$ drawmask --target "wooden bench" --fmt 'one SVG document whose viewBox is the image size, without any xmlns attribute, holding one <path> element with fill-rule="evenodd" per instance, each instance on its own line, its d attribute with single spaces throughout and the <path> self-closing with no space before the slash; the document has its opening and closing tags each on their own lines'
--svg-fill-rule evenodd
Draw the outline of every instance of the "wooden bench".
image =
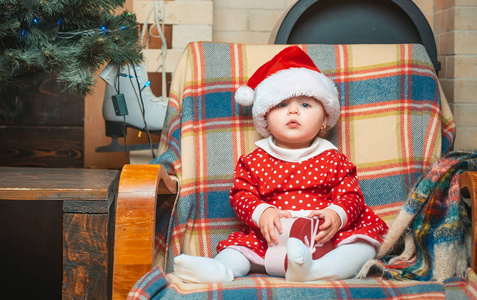
<svg viewBox="0 0 477 300">
<path fill-rule="evenodd" d="M 114 207 L 113 203 L 117 193 L 118 171 L 112 170 L 38 168 L 0 167 L 0 202 L 1 220 L 0 227 L 9 222 L 8 208 L 9 204 L 22 205 L 16 201 L 35 201 L 37 205 L 37 210 L 48 203 L 62 203 L 59 220 L 56 228 L 62 228 L 63 268 L 62 283 L 56 285 L 61 288 L 62 299 L 106 299 L 110 294 L 108 290 L 111 286 L 108 279 L 110 263 L 112 256 L 109 245 L 112 241 L 114 225 Z M 1 228 L 7 232 L 16 232 L 22 227 L 21 220 L 10 220 L 13 227 Z M 2 247 L 8 246 L 9 242 L 0 240 Z M 34 219 L 35 211 L 29 211 L 30 217 Z M 32 247 L 31 251 L 35 251 L 34 246 L 26 244 L 25 247 Z M 22 228 L 27 231 L 26 235 L 30 234 L 28 228 Z M 1 259 L 9 260 L 9 256 Z M 28 257 L 23 258 L 28 261 Z"/>
</svg>

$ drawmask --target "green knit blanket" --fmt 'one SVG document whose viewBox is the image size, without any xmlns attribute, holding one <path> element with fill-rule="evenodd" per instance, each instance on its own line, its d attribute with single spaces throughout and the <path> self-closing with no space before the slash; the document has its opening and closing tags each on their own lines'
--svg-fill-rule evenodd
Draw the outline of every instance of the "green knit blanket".
<svg viewBox="0 0 477 300">
<path fill-rule="evenodd" d="M 459 174 L 468 170 L 477 170 L 477 152 L 454 151 L 440 158 L 424 173 L 410 192 L 407 200 L 400 212 L 392 224 L 378 254 L 378 259 L 370 261 L 365 264 L 358 277 L 364 277 L 369 274 L 371 270 L 379 270 L 385 277 L 397 279 L 412 279 L 424 281 L 433 280 L 442 282 L 448 278 L 456 276 L 465 276 L 470 260 L 471 223 L 468 212 L 469 206 L 461 197 L 459 186 Z"/>
</svg>

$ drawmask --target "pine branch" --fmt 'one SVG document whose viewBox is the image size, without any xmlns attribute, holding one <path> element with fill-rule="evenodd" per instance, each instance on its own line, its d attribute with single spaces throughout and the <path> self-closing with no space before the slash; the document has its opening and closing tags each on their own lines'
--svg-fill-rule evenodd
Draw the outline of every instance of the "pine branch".
<svg viewBox="0 0 477 300">
<path fill-rule="evenodd" d="M 64 84 L 67 89 L 71 89 L 82 94 L 90 92 L 94 84 L 93 75 L 101 66 L 110 61 L 116 64 L 131 63 L 140 63 L 142 59 L 141 49 L 138 42 L 138 26 L 135 15 L 126 12 L 115 14 L 116 10 L 124 4 L 124 0 L 0 0 L 0 93 L 9 85 L 23 86 L 54 71 L 58 73 L 58 81 Z"/>
</svg>

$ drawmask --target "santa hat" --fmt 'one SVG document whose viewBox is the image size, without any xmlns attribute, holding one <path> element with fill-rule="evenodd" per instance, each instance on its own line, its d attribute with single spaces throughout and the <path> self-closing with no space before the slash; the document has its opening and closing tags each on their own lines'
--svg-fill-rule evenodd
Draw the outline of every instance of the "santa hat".
<svg viewBox="0 0 477 300">
<path fill-rule="evenodd" d="M 302 49 L 296 46 L 292 46 L 284 49 L 269 61 L 260 67 L 249 79 L 246 86 L 239 87 L 235 94 L 235 101 L 244 106 L 249 106 L 253 104 L 252 113 L 255 128 L 263 137 L 267 137 L 271 134 L 267 129 L 267 123 L 265 117 L 269 110 L 284 100 L 292 97 L 301 96 L 306 96 L 314 98 L 322 103 L 328 116 L 327 126 L 332 127 L 337 123 L 340 113 L 340 107 L 337 90 L 334 84 L 328 77 L 321 73 L 312 60 Z"/>
</svg>

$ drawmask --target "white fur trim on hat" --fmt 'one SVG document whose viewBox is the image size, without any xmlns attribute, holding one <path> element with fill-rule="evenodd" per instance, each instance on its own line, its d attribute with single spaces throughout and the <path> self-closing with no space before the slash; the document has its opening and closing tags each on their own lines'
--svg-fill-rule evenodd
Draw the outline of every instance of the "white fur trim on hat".
<svg viewBox="0 0 477 300">
<path fill-rule="evenodd" d="M 234 97 L 236 102 L 243 106 L 249 106 L 253 104 L 254 97 L 254 93 L 253 89 L 247 86 L 243 86 L 238 88 L 236 92 Z"/>
<path fill-rule="evenodd" d="M 270 133 L 267 128 L 267 123 L 265 116 L 269 110 L 284 100 L 292 97 L 303 96 L 313 97 L 322 103 L 325 110 L 328 115 L 327 126 L 332 127 L 337 123 L 340 113 L 340 106 L 337 89 L 332 81 L 324 74 L 305 68 L 289 68 L 277 72 L 263 80 L 255 89 L 252 112 L 254 124 L 257 131 L 264 137 L 268 137 Z"/>
</svg>

